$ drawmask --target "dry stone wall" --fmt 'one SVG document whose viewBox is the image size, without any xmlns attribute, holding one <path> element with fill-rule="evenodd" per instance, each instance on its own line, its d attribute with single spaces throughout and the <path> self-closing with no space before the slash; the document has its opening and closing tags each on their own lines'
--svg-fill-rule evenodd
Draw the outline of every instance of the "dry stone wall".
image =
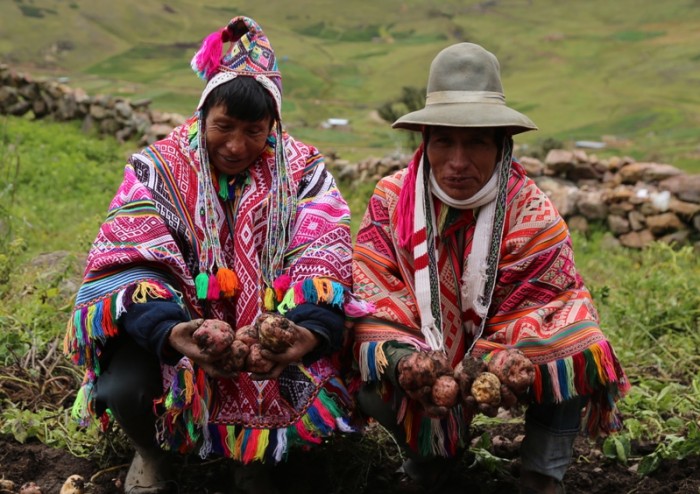
<svg viewBox="0 0 700 494">
<path fill-rule="evenodd" d="M 690 175 L 671 165 L 647 162 L 637 162 L 630 157 L 600 159 L 581 150 L 567 150 L 559 149 L 550 151 L 544 161 L 527 156 L 517 158 L 529 175 L 548 196 L 572 229 L 586 232 L 591 222 L 603 223 L 614 236 L 616 243 L 633 248 L 641 248 L 656 240 L 682 245 L 693 243 L 700 251 L 700 175 Z M 383 176 L 405 167 L 410 159 L 409 155 L 394 154 L 381 158 L 369 158 L 357 163 L 337 159 L 332 163 L 337 177 L 352 181 L 376 181 Z"/>
<path fill-rule="evenodd" d="M 700 175 L 690 175 L 668 164 L 635 161 L 628 157 L 599 158 L 583 150 L 551 150 L 544 160 L 523 156 L 518 159 L 530 175 L 549 197 L 572 229 L 586 231 L 590 222 L 600 222 L 607 226 L 618 242 L 626 247 L 641 248 L 656 240 L 681 244 L 693 243 L 700 251 Z M 149 100 L 134 101 L 104 95 L 90 96 L 81 89 L 74 89 L 53 80 L 35 79 L 26 74 L 12 70 L 9 66 L 0 64 L 0 113 L 20 116 L 30 113 L 37 119 L 49 117 L 59 121 L 80 120 L 84 130 L 114 136 L 121 141 L 134 140 L 143 146 L 165 136 L 174 127 L 186 121 L 182 115 L 151 110 Z M 368 158 L 357 163 L 330 157 L 327 161 L 338 179 L 348 181 L 378 181 L 381 177 L 406 166 L 410 155 L 391 154 L 381 158 Z"/>
<path fill-rule="evenodd" d="M 54 80 L 36 79 L 27 74 L 15 71 L 6 65 L 0 63 L 0 114 L 20 116 L 30 113 L 37 119 L 50 117 L 58 121 L 80 120 L 84 131 L 114 136 L 121 141 L 136 139 L 141 144 L 150 143 L 168 134 L 173 127 L 182 124 L 186 118 L 178 114 L 162 112 L 150 109 L 150 100 L 131 100 L 103 95 L 90 96 L 80 88 L 75 89 Z"/>
</svg>

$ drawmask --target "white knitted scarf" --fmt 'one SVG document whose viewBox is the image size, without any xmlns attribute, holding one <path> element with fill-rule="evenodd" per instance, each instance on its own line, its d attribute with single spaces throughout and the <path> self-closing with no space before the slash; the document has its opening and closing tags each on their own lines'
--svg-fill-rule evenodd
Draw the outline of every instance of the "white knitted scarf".
<svg viewBox="0 0 700 494">
<path fill-rule="evenodd" d="M 444 340 L 440 314 L 439 281 L 436 246 L 436 224 L 433 203 L 426 194 L 426 189 L 446 205 L 459 209 L 480 209 L 474 213 L 477 219 L 475 232 L 472 242 L 472 249 L 467 259 L 460 285 L 460 293 L 463 310 L 472 310 L 484 321 L 490 304 L 491 292 L 487 293 L 489 254 L 496 233 L 500 242 L 501 232 L 493 232 L 498 204 L 499 191 L 505 192 L 503 181 L 508 179 L 503 167 L 510 166 L 510 153 L 506 152 L 503 159 L 497 164 L 490 179 L 474 196 L 464 200 L 457 200 L 451 197 L 440 187 L 431 171 L 426 174 L 423 155 L 417 171 L 414 210 L 414 239 L 418 240 L 413 247 L 415 267 L 415 290 L 421 321 L 421 331 L 429 347 L 434 350 L 444 350 Z M 471 323 L 466 329 L 475 335 L 476 330 Z"/>
</svg>

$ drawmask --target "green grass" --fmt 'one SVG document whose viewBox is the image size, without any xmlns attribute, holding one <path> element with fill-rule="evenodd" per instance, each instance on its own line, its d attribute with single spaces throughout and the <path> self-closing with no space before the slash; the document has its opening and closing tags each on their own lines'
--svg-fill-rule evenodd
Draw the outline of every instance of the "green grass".
<svg viewBox="0 0 700 494">
<path fill-rule="evenodd" d="M 451 0 L 438 3 L 413 0 L 296 3 L 277 0 L 247 6 L 244 12 L 224 0 L 210 0 L 203 4 L 189 0 L 168 1 L 168 9 L 158 3 L 125 0 L 116 4 L 104 0 L 63 2 L 38 0 L 8 4 L 0 21 L 0 58 L 44 76 L 69 75 L 72 84 L 85 87 L 89 92 L 152 98 L 156 109 L 190 114 L 203 86 L 189 70 L 189 61 L 199 41 L 235 15 L 245 13 L 261 22 L 279 56 L 287 101 L 285 117 L 291 129 L 314 128 L 328 117 L 350 118 L 355 138 L 313 142 L 323 151 L 333 151 L 345 158 L 381 154 L 381 142 L 387 153 L 395 149 L 396 139 L 387 132 L 388 124 L 377 125 L 369 114 L 380 105 L 400 95 L 402 86 L 425 87 L 430 62 L 439 49 L 463 39 L 483 44 L 500 58 L 507 100 L 538 123 L 541 131 L 518 136 L 518 141 L 529 145 L 551 137 L 567 142 L 613 136 L 632 142 L 625 152 L 643 160 L 665 161 L 693 172 L 700 171 L 698 144 L 688 133 L 699 125 L 697 87 L 700 82 L 700 11 L 696 0 L 660 2 L 630 0 L 575 2 L 505 0 L 491 3 Z M 42 16 L 26 15 L 28 9 Z M 55 46 L 71 47 L 56 52 Z"/>
</svg>

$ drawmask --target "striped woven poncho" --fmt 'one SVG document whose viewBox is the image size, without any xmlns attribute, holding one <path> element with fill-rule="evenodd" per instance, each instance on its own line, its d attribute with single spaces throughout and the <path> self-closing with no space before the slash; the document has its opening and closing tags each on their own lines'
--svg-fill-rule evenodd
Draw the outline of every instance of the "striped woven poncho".
<svg viewBox="0 0 700 494">
<path fill-rule="evenodd" d="M 614 402 L 628 390 L 628 381 L 610 345 L 598 326 L 598 316 L 588 291 L 575 267 L 570 237 L 566 224 L 547 197 L 513 160 L 507 185 L 505 216 L 495 285 L 483 333 L 478 340 L 467 328 L 479 327 L 480 321 L 473 312 L 461 308 L 460 283 L 472 245 L 476 222 L 473 210 L 464 211 L 457 223 L 442 225 L 438 234 L 436 255 L 444 348 L 454 367 L 471 347 L 472 355 L 487 360 L 496 352 L 505 348 L 519 348 L 535 365 L 537 377 L 528 398 L 541 403 L 556 403 L 577 395 L 590 396 L 586 414 L 588 432 L 594 435 L 618 429 L 621 421 Z M 453 408 L 450 416 L 442 420 L 425 417 L 420 405 L 394 392 L 389 379 L 384 379 L 388 362 L 383 348 L 387 341 L 401 342 L 419 349 L 430 349 L 422 333 L 415 281 L 416 268 L 412 249 L 402 247 L 399 238 L 399 195 L 406 182 L 407 170 L 402 170 L 378 182 L 357 235 L 353 267 L 354 294 L 375 305 L 376 313 L 356 321 L 354 328 L 354 353 L 363 382 L 379 381 L 386 400 L 393 399 L 410 446 L 425 455 L 453 455 L 468 438 L 468 427 L 471 417 L 459 406 Z M 436 216 L 440 217 L 444 207 L 435 199 Z"/>
<path fill-rule="evenodd" d="M 271 142 L 258 160 L 249 168 L 243 184 L 233 184 L 233 198 L 214 198 L 219 242 L 226 265 L 236 272 L 241 285 L 236 297 L 220 298 L 210 293 L 206 315 L 196 288 L 200 254 L 209 240 L 196 216 L 205 213 L 198 208 L 199 181 L 198 122 L 194 117 L 165 138 L 130 158 L 123 180 L 89 254 L 85 275 L 65 337 L 65 349 L 75 362 L 84 366 L 87 374 L 73 410 L 76 417 L 87 421 L 94 412 L 92 386 L 101 373 L 99 354 L 121 330 L 117 319 L 130 305 L 156 298 L 178 301 L 192 316 L 222 319 L 236 328 L 252 323 L 263 308 L 284 313 L 299 304 L 323 302 L 344 310 L 349 294 L 351 275 L 351 245 L 348 208 L 318 151 L 284 134 L 283 143 Z M 255 460 L 280 461 L 291 446 L 319 443 L 336 429 L 348 430 L 350 398 L 330 357 L 324 357 L 307 366 L 300 364 L 289 367 L 277 381 L 252 381 L 246 372 L 234 380 L 211 379 L 184 357 L 175 367 L 163 366 L 164 394 L 159 401 L 165 410 L 159 421 L 159 439 L 164 448 L 182 452 L 197 451 L 203 456 L 214 452 L 246 462 Z M 264 284 L 261 268 L 272 198 L 270 192 L 274 179 L 275 146 L 284 145 L 297 206 L 286 232 L 289 236 L 282 272 L 274 282 L 274 290 Z M 97 417 L 107 425 L 108 415 Z"/>
</svg>

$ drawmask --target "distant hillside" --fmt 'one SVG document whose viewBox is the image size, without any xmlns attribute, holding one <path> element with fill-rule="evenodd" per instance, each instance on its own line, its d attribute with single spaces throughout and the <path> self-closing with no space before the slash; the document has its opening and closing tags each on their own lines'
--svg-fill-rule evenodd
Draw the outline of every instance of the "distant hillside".
<svg viewBox="0 0 700 494">
<path fill-rule="evenodd" d="M 277 0 L 251 3 L 245 10 L 238 7 L 245 2 L 177 0 L 162 2 L 135 0 L 3 0 L 0 22 L 0 61 L 34 74 L 68 78 L 69 84 L 91 92 L 153 99 L 155 108 L 189 114 L 203 85 L 189 69 L 189 60 L 203 37 L 222 26 L 234 15 L 244 14 L 255 18 L 268 34 L 280 58 L 285 90 L 284 120 L 296 136 L 350 159 L 380 154 L 405 145 L 404 136 L 377 119 L 375 110 L 383 103 L 399 96 L 403 86 L 425 87 L 430 60 L 441 48 L 458 41 L 474 41 L 494 52 L 500 60 L 508 103 L 531 116 L 541 131 L 517 138 L 520 143 L 534 145 L 548 138 L 564 141 L 607 140 L 609 154 L 630 154 L 637 159 L 666 161 L 691 171 L 700 171 L 700 144 L 697 137 L 700 120 L 700 0 L 674 0 L 663 2 L 624 0 L 592 0 L 584 2 L 560 2 L 553 0 L 495 0 L 479 2 L 460 0 L 422 1 L 411 0 L 294 2 Z M 321 128 L 320 122 L 333 117 L 350 119 L 350 129 L 344 132 Z"/>
</svg>

